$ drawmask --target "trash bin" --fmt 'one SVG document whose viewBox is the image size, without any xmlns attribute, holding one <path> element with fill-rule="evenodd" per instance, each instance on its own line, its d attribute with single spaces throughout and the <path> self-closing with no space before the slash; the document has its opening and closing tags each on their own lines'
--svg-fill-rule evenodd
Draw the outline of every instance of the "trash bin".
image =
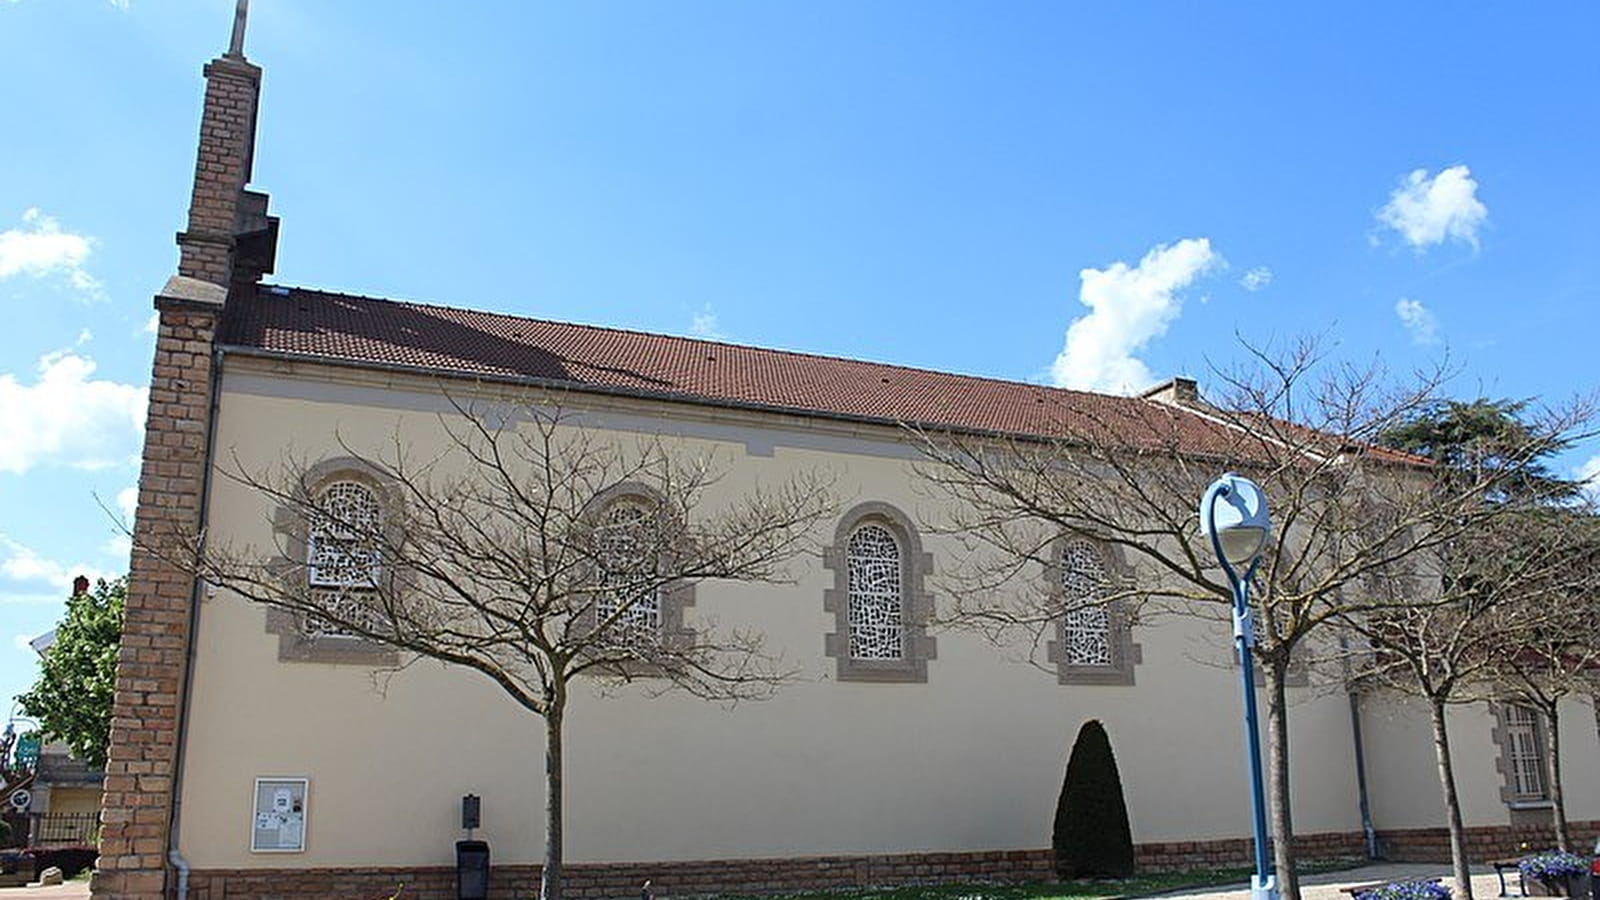
<svg viewBox="0 0 1600 900">
<path fill-rule="evenodd" d="M 489 846 L 484 840 L 461 840 L 456 842 L 457 864 L 457 900 L 488 900 L 489 863 Z"/>
</svg>

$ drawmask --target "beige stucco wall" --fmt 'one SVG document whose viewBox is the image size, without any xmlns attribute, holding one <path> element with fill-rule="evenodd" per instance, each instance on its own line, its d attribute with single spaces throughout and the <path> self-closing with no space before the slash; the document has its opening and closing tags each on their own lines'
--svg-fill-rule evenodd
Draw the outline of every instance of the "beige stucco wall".
<svg viewBox="0 0 1600 900">
<path fill-rule="evenodd" d="M 1226 665 L 1227 637 L 1214 627 L 1176 618 L 1134 630 L 1144 656 L 1134 687 L 1066 686 L 971 634 L 942 631 L 926 684 L 835 683 L 822 638 L 836 626 L 821 599 L 833 576 L 814 557 L 795 563 L 793 586 L 701 585 L 688 621 L 750 622 L 802 669 L 802 679 L 771 700 L 727 709 L 680 696 L 577 694 L 568 721 L 567 851 L 573 862 L 1045 847 L 1068 750 L 1079 726 L 1090 717 L 1104 720 L 1116 751 L 1138 842 L 1244 836 L 1249 829 L 1236 672 Z M 483 830 L 500 862 L 535 861 L 542 851 L 542 726 L 481 677 L 424 661 L 383 679 L 359 666 L 280 661 L 262 610 L 221 591 L 202 603 L 182 794 L 181 850 L 194 867 L 449 863 L 463 793 L 483 796 Z M 217 458 L 259 472 L 293 454 L 310 461 L 343 454 L 336 437 L 359 445 L 399 436 L 420 455 L 439 445 L 439 425 L 424 383 L 326 385 L 315 378 L 279 376 L 230 359 L 217 433 Z M 722 496 L 814 467 L 835 473 L 844 505 L 867 499 L 891 502 L 915 518 L 929 513 L 891 432 L 724 411 L 667 422 L 666 428 L 699 435 L 681 440 L 684 452 L 714 453 L 729 469 Z M 1291 719 L 1297 828 L 1307 832 L 1358 830 L 1348 707 L 1344 695 L 1294 689 Z M 310 779 L 306 852 L 282 855 L 249 853 L 253 778 L 301 775 Z M 1393 797 L 1378 791 L 1379 827 L 1411 823 L 1398 797 L 1431 779 L 1429 748 L 1399 719 L 1373 730 L 1369 764 Z M 219 477 L 210 502 L 211 538 L 240 546 L 271 547 L 270 509 L 237 484 Z M 1492 783 L 1492 752 L 1463 740 L 1463 779 Z M 620 428 L 659 427 L 662 421 L 611 413 L 594 420 Z M 923 534 L 937 571 L 954 552 L 945 538 Z M 1476 798 L 1469 816 L 1486 822 L 1496 810 Z M 834 526 L 826 522 L 817 537 L 826 544 Z"/>
<path fill-rule="evenodd" d="M 1382 828 L 1438 827 L 1444 822 L 1444 805 L 1428 711 L 1422 702 L 1387 695 L 1363 698 L 1365 745 L 1375 764 L 1369 764 L 1373 813 Z M 1447 712 L 1447 729 L 1463 817 L 1469 825 L 1508 824 L 1511 814 L 1500 793 L 1505 780 L 1496 767 L 1502 752 L 1494 737 L 1495 717 L 1486 702 L 1453 705 Z M 1563 704 L 1561 728 L 1564 778 L 1569 818 L 1577 820 L 1600 819 L 1600 737 L 1593 708 L 1588 701 L 1573 700 Z"/>
</svg>

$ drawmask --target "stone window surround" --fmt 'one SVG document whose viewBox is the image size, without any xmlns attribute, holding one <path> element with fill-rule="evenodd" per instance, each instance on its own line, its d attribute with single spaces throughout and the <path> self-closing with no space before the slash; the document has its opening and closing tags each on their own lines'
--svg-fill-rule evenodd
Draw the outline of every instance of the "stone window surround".
<svg viewBox="0 0 1600 900">
<path fill-rule="evenodd" d="M 1508 809 L 1512 825 L 1550 825 L 1554 810 L 1548 796 L 1548 773 L 1544 773 L 1544 757 L 1547 725 L 1542 715 L 1534 711 L 1534 732 L 1540 758 L 1541 779 L 1545 779 L 1546 798 L 1518 798 L 1515 789 L 1515 779 L 1506 710 L 1513 704 L 1491 702 L 1489 706 L 1494 718 L 1494 723 L 1491 729 L 1491 738 L 1496 747 L 1495 769 L 1503 776 L 1499 796 Z"/>
<path fill-rule="evenodd" d="M 278 660 L 288 662 L 313 662 L 388 667 L 398 665 L 400 656 L 394 648 L 357 637 L 331 635 L 307 636 L 302 628 L 299 613 L 270 606 L 266 611 L 265 631 L 279 637 Z M 325 460 L 311 467 L 301 478 L 300 485 L 304 497 L 310 499 L 335 482 L 355 482 L 373 491 L 391 541 L 399 536 L 392 532 L 400 504 L 398 495 L 390 479 L 370 464 L 356 457 L 344 456 Z M 304 516 L 289 507 L 280 506 L 274 511 L 273 524 L 274 532 L 285 555 L 272 561 L 271 566 L 293 591 L 306 589 L 308 550 L 308 524 Z M 396 582 L 394 567 L 385 562 L 381 572 L 387 589 L 393 589 Z"/>
<path fill-rule="evenodd" d="M 1142 647 L 1131 639 L 1132 617 L 1125 600 L 1118 598 L 1109 602 L 1106 607 L 1112 662 L 1110 666 L 1067 665 L 1065 650 L 1065 616 L 1054 616 L 1054 638 L 1046 644 L 1047 661 L 1055 664 L 1059 684 L 1131 686 L 1135 683 L 1135 667 L 1142 662 Z M 1133 583 L 1132 571 L 1119 548 L 1105 541 L 1081 535 L 1062 535 L 1053 542 L 1045 575 L 1047 595 L 1056 606 L 1064 605 L 1063 572 L 1063 556 L 1068 544 L 1077 541 L 1088 541 L 1098 550 L 1110 583 L 1115 590 Z"/>
<path fill-rule="evenodd" d="M 836 660 L 836 680 L 884 683 L 926 683 L 928 662 L 936 658 L 937 641 L 925 632 L 933 611 L 933 595 L 927 591 L 926 582 L 933 569 L 932 554 L 923 550 L 919 534 L 908 516 L 891 504 L 880 501 L 865 501 L 849 509 L 840 519 L 832 544 L 823 550 L 823 568 L 834 573 L 833 586 L 824 591 L 823 610 L 835 614 L 835 631 L 824 636 L 824 654 Z M 902 659 L 853 659 L 849 652 L 849 577 L 847 553 L 849 539 L 857 528 L 870 523 L 887 529 L 901 546 L 901 623 L 904 646 Z"/>
<path fill-rule="evenodd" d="M 660 640 L 667 649 L 679 649 L 692 646 L 696 632 L 684 624 L 684 610 L 696 604 L 696 586 L 692 581 L 673 581 L 658 589 Z M 668 511 L 675 519 L 679 516 L 658 490 L 639 482 L 622 482 L 605 489 L 587 503 L 581 519 L 585 526 L 597 526 L 611 507 L 620 502 L 631 502 Z M 641 660 L 618 665 L 616 673 L 628 678 L 665 677 L 658 667 Z M 585 628 L 592 628 L 595 620 L 595 606 L 591 602 L 577 620 Z M 576 579 L 577 584 L 592 583 L 592 574 L 581 566 Z"/>
</svg>

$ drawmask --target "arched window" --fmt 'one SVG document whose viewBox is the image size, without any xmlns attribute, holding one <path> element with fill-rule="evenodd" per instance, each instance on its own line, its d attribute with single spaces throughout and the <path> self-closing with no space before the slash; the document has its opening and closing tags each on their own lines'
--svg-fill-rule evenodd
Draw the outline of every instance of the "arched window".
<svg viewBox="0 0 1600 900">
<path fill-rule="evenodd" d="M 889 530 L 879 524 L 867 523 L 856 528 L 847 544 L 849 652 L 851 659 L 896 660 L 904 657 L 902 621 L 902 554 L 898 543 Z"/>
<path fill-rule="evenodd" d="M 605 660 L 605 669 L 632 677 L 656 677 L 665 673 L 663 667 L 683 664 L 677 653 L 694 645 L 695 632 L 685 624 L 685 610 L 695 604 L 695 583 L 676 577 L 681 565 L 676 555 L 683 543 L 685 526 L 676 507 L 649 485 L 631 482 L 611 486 L 590 501 L 584 511 L 574 546 L 585 558 L 576 576 L 587 602 L 579 614 L 578 626 L 586 630 L 589 651 Z"/>
<path fill-rule="evenodd" d="M 320 491 L 316 506 L 318 514 L 313 517 L 308 534 L 308 581 L 314 588 L 375 588 L 381 575 L 381 551 L 376 540 L 380 524 L 380 509 L 375 493 L 368 487 L 355 481 L 337 481 Z"/>
<path fill-rule="evenodd" d="M 308 524 L 306 543 L 306 573 L 313 606 L 332 614 L 333 618 L 306 613 L 302 626 L 307 637 L 356 637 L 358 633 L 340 626 L 334 621 L 378 623 L 377 592 L 382 576 L 381 509 L 376 493 L 365 484 L 351 480 L 337 480 L 322 487 L 315 497 L 315 509 Z"/>
<path fill-rule="evenodd" d="M 917 531 L 906 516 L 890 504 L 873 501 L 860 504 L 846 513 L 838 524 L 833 545 L 824 550 L 824 566 L 834 572 L 834 585 L 824 592 L 824 610 L 834 614 L 836 630 L 824 637 L 825 654 L 836 659 L 838 680 L 893 682 L 921 682 L 927 679 L 927 662 L 935 657 L 936 640 L 926 634 L 926 623 L 932 612 L 932 597 L 924 591 L 924 582 L 932 566 L 932 555 L 923 552 Z"/>
<path fill-rule="evenodd" d="M 1048 658 L 1056 664 L 1060 684 L 1133 685 L 1135 665 L 1141 661 L 1141 648 L 1131 640 L 1130 622 L 1124 601 L 1119 596 L 1123 568 L 1112 547 L 1084 537 L 1066 537 L 1058 541 L 1053 564 L 1048 571 L 1048 589 L 1061 612 L 1056 621 L 1056 638 L 1047 645 Z"/>
<path fill-rule="evenodd" d="M 613 502 L 605 509 L 595 535 L 597 597 L 595 603 L 596 621 L 603 626 L 610 641 L 627 646 L 656 642 L 660 639 L 662 622 L 661 586 L 658 564 L 659 526 L 646 503 L 634 498 L 624 498 Z"/>
<path fill-rule="evenodd" d="M 305 592 L 312 605 L 328 614 L 321 616 L 275 608 L 266 611 L 266 631 L 279 636 L 279 660 L 391 666 L 399 661 L 395 649 L 338 623 L 362 623 L 371 634 L 385 621 L 382 601 L 391 600 L 395 579 L 383 550 L 398 540 L 398 498 L 386 474 L 369 461 L 350 456 L 327 459 L 302 474 L 303 496 L 276 509 L 273 524 L 284 553 L 272 566 L 283 575 L 285 591 Z"/>
<path fill-rule="evenodd" d="M 1110 617 L 1105 602 L 1108 590 L 1107 570 L 1098 549 L 1088 541 L 1076 540 L 1068 543 L 1062 552 L 1061 573 L 1061 589 L 1064 612 L 1064 662 L 1071 666 L 1093 666 L 1108 667 L 1112 665 Z"/>
</svg>

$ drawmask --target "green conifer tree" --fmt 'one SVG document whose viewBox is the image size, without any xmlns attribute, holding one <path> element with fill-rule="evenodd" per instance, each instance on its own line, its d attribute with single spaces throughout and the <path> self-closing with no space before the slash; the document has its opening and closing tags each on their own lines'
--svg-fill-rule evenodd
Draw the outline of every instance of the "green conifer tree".
<svg viewBox="0 0 1600 900">
<path fill-rule="evenodd" d="M 1098 720 L 1090 720 L 1081 727 L 1070 755 L 1054 821 L 1053 840 L 1056 874 L 1064 880 L 1089 877 L 1122 878 L 1132 876 L 1134 869 L 1134 847 L 1120 777 L 1106 730 Z"/>
</svg>

